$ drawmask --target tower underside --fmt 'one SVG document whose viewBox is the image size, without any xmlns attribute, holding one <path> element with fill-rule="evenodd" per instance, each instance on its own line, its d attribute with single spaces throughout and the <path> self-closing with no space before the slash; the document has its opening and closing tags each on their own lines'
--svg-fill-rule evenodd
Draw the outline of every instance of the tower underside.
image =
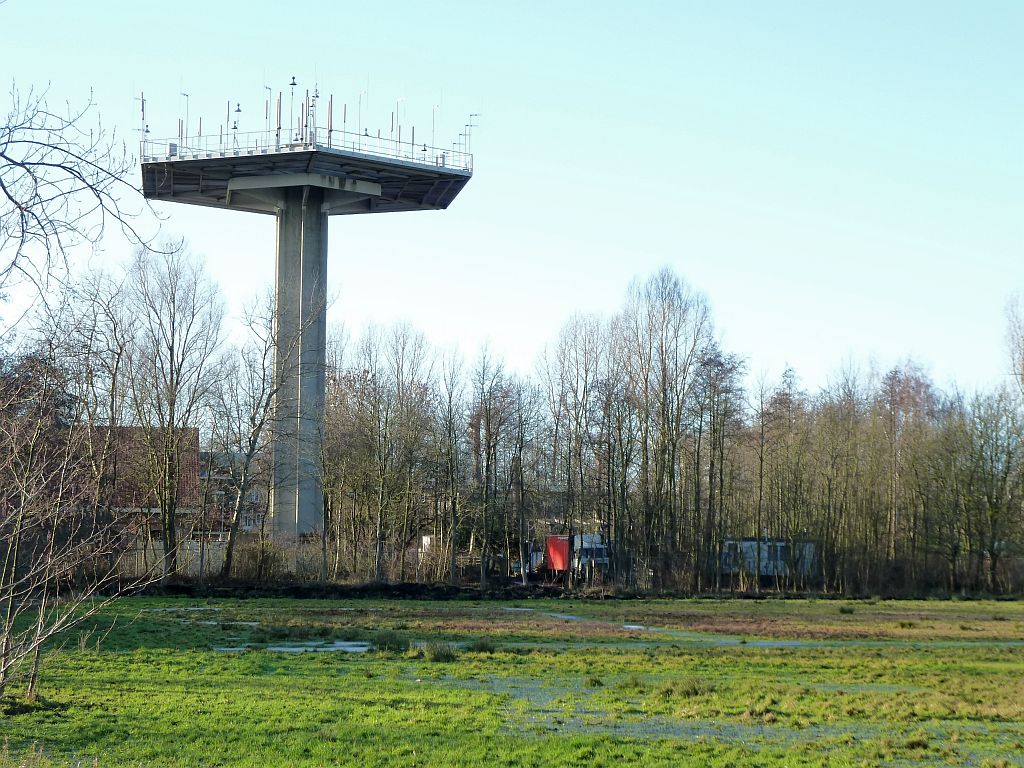
<svg viewBox="0 0 1024 768">
<path fill-rule="evenodd" d="M 148 143 L 143 149 L 143 190 L 146 198 L 276 215 L 277 223 L 274 384 L 272 449 L 273 481 L 271 492 L 272 529 L 277 540 L 287 542 L 322 533 L 324 501 L 320 466 L 326 373 L 326 329 L 327 217 L 337 215 L 446 208 L 472 176 L 468 160 L 463 168 L 450 168 L 443 153 L 433 164 L 385 157 L 309 144 L 277 150 L 253 149 L 202 152 L 167 144 Z M 154 146 L 166 147 L 166 153 L 153 153 Z"/>
<path fill-rule="evenodd" d="M 403 161 L 317 146 L 314 151 L 303 148 L 279 152 L 261 150 L 227 151 L 219 153 L 195 152 L 176 147 L 173 154 L 145 156 L 142 163 L 144 196 L 152 199 L 272 214 L 277 211 L 277 200 L 266 191 L 276 187 L 299 185 L 312 178 L 319 185 L 345 192 L 362 190 L 365 194 L 357 200 L 345 194 L 342 201 L 334 201 L 329 194 L 326 200 L 331 215 L 445 209 L 450 204 L 472 176 L 472 171 L 440 165 Z M 254 184 L 260 193 L 253 195 Z"/>
</svg>

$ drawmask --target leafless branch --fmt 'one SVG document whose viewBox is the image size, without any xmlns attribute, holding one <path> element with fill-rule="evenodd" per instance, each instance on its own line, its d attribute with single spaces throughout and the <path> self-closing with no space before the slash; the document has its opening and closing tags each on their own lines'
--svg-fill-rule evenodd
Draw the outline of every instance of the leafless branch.
<svg viewBox="0 0 1024 768">
<path fill-rule="evenodd" d="M 96 244 L 110 225 L 115 223 L 132 243 L 144 242 L 134 221 L 141 211 L 141 194 L 129 179 L 135 163 L 124 142 L 101 125 L 91 93 L 84 106 L 76 108 L 67 103 L 62 111 L 50 108 L 45 93 L 31 89 L 23 95 L 12 83 L 9 110 L 0 127 L 0 290 L 21 278 L 39 285 L 55 267 L 64 265 L 69 249 L 81 244 Z M 136 200 L 140 206 L 138 210 L 131 208 Z"/>
</svg>

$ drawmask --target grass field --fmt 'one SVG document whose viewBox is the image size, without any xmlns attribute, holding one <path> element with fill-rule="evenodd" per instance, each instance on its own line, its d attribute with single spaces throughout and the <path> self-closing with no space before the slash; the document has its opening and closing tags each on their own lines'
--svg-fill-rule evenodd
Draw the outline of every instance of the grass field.
<svg viewBox="0 0 1024 768">
<path fill-rule="evenodd" d="M 953 765 L 1024 766 L 1024 603 L 973 601 L 870 602 L 747 600 L 518 601 L 492 602 L 129 599 L 119 603 L 47 656 L 41 702 L 30 707 L 11 698 L 0 704 L 0 766 L 329 766 L 792 766 Z"/>
</svg>

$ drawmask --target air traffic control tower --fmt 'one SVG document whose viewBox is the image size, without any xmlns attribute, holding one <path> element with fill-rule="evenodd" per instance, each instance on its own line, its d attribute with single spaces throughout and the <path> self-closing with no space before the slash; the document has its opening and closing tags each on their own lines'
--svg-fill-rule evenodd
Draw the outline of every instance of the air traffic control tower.
<svg viewBox="0 0 1024 768">
<path fill-rule="evenodd" d="M 271 104 L 267 104 L 266 131 L 239 134 L 236 121 L 204 136 L 200 120 L 198 135 L 188 136 L 187 116 L 175 139 L 143 140 L 141 164 L 144 196 L 152 200 L 183 203 L 276 216 L 275 387 L 272 446 L 273 474 L 271 504 L 274 536 L 285 542 L 322 531 L 323 498 L 319 467 L 320 435 L 325 393 L 326 345 L 325 289 L 327 269 L 329 216 L 446 209 L 473 175 L 468 141 L 448 151 L 416 144 L 414 127 L 404 142 L 393 113 L 390 136 L 383 138 L 360 125 L 349 133 L 343 111 L 342 130 L 333 128 L 333 108 L 328 106 L 326 127 L 316 127 L 317 96 L 306 96 L 297 114 L 282 131 L 280 94 L 276 102 L 276 129 L 270 126 Z"/>
</svg>

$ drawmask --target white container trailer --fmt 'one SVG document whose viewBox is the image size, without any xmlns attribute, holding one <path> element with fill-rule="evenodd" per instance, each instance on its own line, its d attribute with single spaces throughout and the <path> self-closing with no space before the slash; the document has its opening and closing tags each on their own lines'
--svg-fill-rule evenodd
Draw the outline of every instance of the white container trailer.
<svg viewBox="0 0 1024 768">
<path fill-rule="evenodd" d="M 601 534 L 583 534 L 574 536 L 573 556 L 575 569 L 581 573 L 591 569 L 602 571 L 607 569 L 610 563 L 608 548 Z"/>
<path fill-rule="evenodd" d="M 727 539 L 723 542 L 720 566 L 720 572 L 724 575 L 737 575 L 742 572 L 748 576 L 758 576 L 765 579 L 770 578 L 788 579 L 797 577 L 807 579 L 812 576 L 814 560 L 816 555 L 814 542 L 802 539 L 792 540 L 787 539 L 746 538 L 742 539 Z"/>
</svg>

